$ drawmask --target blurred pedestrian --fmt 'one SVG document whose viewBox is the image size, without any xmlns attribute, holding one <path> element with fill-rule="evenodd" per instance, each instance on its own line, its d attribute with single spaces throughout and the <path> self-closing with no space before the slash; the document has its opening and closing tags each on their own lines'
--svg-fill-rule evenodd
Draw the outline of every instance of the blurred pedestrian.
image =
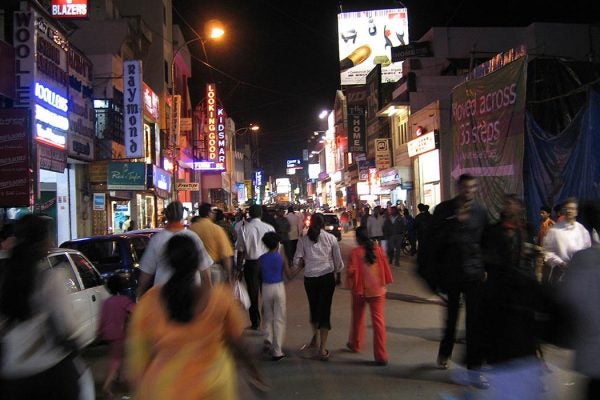
<svg viewBox="0 0 600 400">
<path fill-rule="evenodd" d="M 294 254 L 290 254 L 289 250 L 291 246 L 290 241 L 290 237 L 291 225 L 289 221 L 285 215 L 285 208 L 279 206 L 276 211 L 275 218 L 275 231 L 279 237 L 284 249 L 286 249 L 285 253 L 284 253 L 289 262 L 292 258 Z"/>
<path fill-rule="evenodd" d="M 388 261 L 381 247 L 374 243 L 368 236 L 365 227 L 359 227 L 356 231 L 356 240 L 359 246 L 352 248 L 349 265 L 346 273 L 347 285 L 351 289 L 352 302 L 352 319 L 347 347 L 354 352 L 360 352 L 364 343 L 365 329 L 365 303 L 369 304 L 373 329 L 373 351 L 376 365 L 388 365 L 388 356 L 386 348 L 386 332 L 384 311 L 385 303 L 386 285 L 393 281 Z"/>
<path fill-rule="evenodd" d="M 167 282 L 151 289 L 140 300 L 133 313 L 127 339 L 127 363 L 130 380 L 136 399 L 205 399 L 226 400 L 238 398 L 236 383 L 237 379 L 235 356 L 247 367 L 256 381 L 262 382 L 262 378 L 246 351 L 242 338 L 243 332 L 243 318 L 238 305 L 232 295 L 231 289 L 224 285 L 211 286 L 198 284 L 194 278 L 197 273 L 197 266 L 204 263 L 191 236 L 174 235 L 168 241 L 165 248 L 167 266 L 172 272 Z"/>
<path fill-rule="evenodd" d="M 16 243 L 16 238 L 14 232 L 14 224 L 10 223 L 5 223 L 0 231 L 0 286 L 2 281 L 2 277 L 7 268 L 7 263 L 10 258 L 12 250 Z"/>
<path fill-rule="evenodd" d="M 164 213 L 166 221 L 165 229 L 153 235 L 148 244 L 140 261 L 140 274 L 137 291 L 137 298 L 141 297 L 152 285 L 158 285 L 163 284 L 168 280 L 173 272 L 167 266 L 165 251 L 166 244 L 173 235 L 183 235 L 188 236 L 194 240 L 201 255 L 198 259 L 198 274 L 196 279 L 207 285 L 211 284 L 210 268 L 213 263 L 212 259 L 207 253 L 203 243 L 195 233 L 185 228 L 182 222 L 183 218 L 183 206 L 181 202 L 177 201 L 172 201 L 165 209 Z"/>
<path fill-rule="evenodd" d="M 266 223 L 270 225 L 274 228 L 276 228 L 274 214 L 266 205 L 262 205 L 262 211 L 261 220 Z"/>
<path fill-rule="evenodd" d="M 234 226 L 230 220 L 226 217 L 224 212 L 220 209 L 216 209 L 212 212 L 214 212 L 214 222 L 222 228 L 224 229 L 231 244 L 233 250 L 237 239 L 237 236 L 235 231 Z"/>
<path fill-rule="evenodd" d="M 491 391 L 495 393 L 502 393 L 504 398 L 527 399 L 541 399 L 542 389 L 542 363 L 536 358 L 538 346 L 535 318 L 539 311 L 542 298 L 541 290 L 535 276 L 535 261 L 540 250 L 534 243 L 534 233 L 532 228 L 526 224 L 524 203 L 515 195 L 509 194 L 504 197 L 500 221 L 486 229 L 483 239 L 482 248 L 487 276 L 482 302 L 481 316 L 485 322 L 485 360 L 494 367 L 488 373 Z"/>
<path fill-rule="evenodd" d="M 410 254 L 414 256 L 416 253 L 416 234 L 414 224 L 414 218 L 410 214 L 408 208 L 405 208 L 403 212 L 404 219 L 406 226 L 406 232 L 407 238 L 410 244 Z"/>
<path fill-rule="evenodd" d="M 385 210 L 382 210 L 380 206 L 376 206 L 373 211 L 372 215 L 369 216 L 367 220 L 367 225 L 368 234 L 370 239 L 376 241 L 380 244 L 382 240 L 384 240 L 383 230 L 383 226 L 386 219 Z"/>
<path fill-rule="evenodd" d="M 268 232 L 263 236 L 262 240 L 269 251 L 258 258 L 262 282 L 263 310 L 264 321 L 263 322 L 263 328 L 266 334 L 265 344 L 271 352 L 273 361 L 278 361 L 286 357 L 282 349 L 285 334 L 286 320 L 286 293 L 284 283 L 284 274 L 289 279 L 293 278 L 294 274 L 289 267 L 287 257 L 283 257 L 280 250 L 280 239 L 277 233 L 273 232 Z"/>
<path fill-rule="evenodd" d="M 115 381 L 119 379 L 123 363 L 127 321 L 135 305 L 128 296 L 124 295 L 125 287 L 122 276 L 115 274 L 108 278 L 106 285 L 112 296 L 103 302 L 100 319 L 98 327 L 98 338 L 109 342 L 109 352 L 110 356 L 108 369 L 103 386 L 104 393 L 111 399 L 113 395 L 112 388 Z"/>
<path fill-rule="evenodd" d="M 275 231 L 273 226 L 262 221 L 261 218 L 263 210 L 260 205 L 252 205 L 249 210 L 250 220 L 242 224 L 238 233 L 238 239 L 236 243 L 237 255 L 237 271 L 242 274 L 245 280 L 251 302 L 249 313 L 251 324 L 251 329 L 256 331 L 260 328 L 261 320 L 259 301 L 259 293 L 261 286 L 260 270 L 258 260 L 262 255 L 268 252 L 268 249 L 263 242 L 262 239 L 265 233 Z"/>
<path fill-rule="evenodd" d="M 358 228 L 357 227 L 358 210 L 355 204 L 353 204 L 351 210 L 351 218 L 352 228 L 354 229 Z"/>
<path fill-rule="evenodd" d="M 76 354 L 77 350 L 82 344 L 74 318 L 73 309 L 66 291 L 64 271 L 60 269 L 49 269 L 46 255 L 51 246 L 51 219 L 29 214 L 16 221 L 15 230 L 16 243 L 12 250 L 0 288 L 0 334 L 2 346 L 2 356 L 0 368 L 1 398 L 13 400 L 47 399 L 66 400 L 78 400 L 83 394 L 79 382 L 82 361 Z"/>
<path fill-rule="evenodd" d="M 486 209 L 474 199 L 478 189 L 478 178 L 468 174 L 463 174 L 457 179 L 458 194 L 455 198 L 443 202 L 436 206 L 432 219 L 430 233 L 426 240 L 428 259 L 422 260 L 428 264 L 425 268 L 433 271 L 435 285 L 447 295 L 446 321 L 443 336 L 439 348 L 437 362 L 440 368 L 446 369 L 454 347 L 457 323 L 462 293 L 466 308 L 466 365 L 471 372 L 469 376 L 470 383 L 477 387 L 487 387 L 487 383 L 479 371 L 483 361 L 480 306 L 483 286 L 486 276 L 481 253 L 481 242 L 483 233 L 488 223 Z"/>
<path fill-rule="evenodd" d="M 361 216 L 360 219 L 360 226 L 364 226 L 367 227 L 368 221 L 370 214 L 370 209 L 368 206 L 364 206 L 362 210 Z"/>
<path fill-rule="evenodd" d="M 295 213 L 293 206 L 289 206 L 287 212 L 285 216 L 288 221 L 290 225 L 288 248 L 286 248 L 286 254 L 288 257 L 288 261 L 290 264 L 293 260 L 294 255 L 296 251 L 298 240 L 302 235 L 304 227 L 304 220 L 302 215 L 300 212 L 299 214 Z M 286 245 L 284 242 L 284 248 Z"/>
<path fill-rule="evenodd" d="M 316 212 L 311 219 L 307 235 L 302 237 L 299 241 L 293 264 L 304 268 L 304 285 L 309 304 L 310 314 L 310 321 L 312 329 L 312 337 L 308 347 L 319 348 L 319 360 L 327 361 L 330 355 L 327 345 L 328 334 L 331 329 L 331 323 L 330 318 L 332 301 L 336 283 L 335 275 L 341 273 L 344 267 L 339 246 L 336 237 L 324 230 L 324 218 L 322 214 Z"/>
<path fill-rule="evenodd" d="M 203 203 L 199 206 L 198 213 L 198 219 L 188 228 L 199 237 L 203 244 L 208 254 L 213 261 L 211 268 L 211 282 L 214 284 L 228 282 L 232 279 L 232 264 L 233 250 L 225 230 L 218 225 L 214 223 L 213 218 L 212 206 L 208 203 Z"/>
<path fill-rule="evenodd" d="M 537 236 L 537 245 L 538 245 L 543 247 L 543 242 L 549 230 L 556 222 L 551 218 L 551 208 L 547 206 L 541 206 L 540 209 L 540 216 L 541 220 L 540 225 Z M 543 271 L 544 258 L 543 253 L 538 258 L 536 262 L 536 266 L 535 271 L 536 275 L 536 279 L 540 282 L 542 281 Z"/>
<path fill-rule="evenodd" d="M 561 280 L 565 270 L 568 266 L 571 258 L 577 251 L 585 249 L 591 246 L 591 239 L 590 234 L 584 226 L 576 221 L 578 214 L 578 201 L 574 198 L 568 198 L 562 204 L 562 210 L 564 219 L 559 221 L 550 228 L 545 237 L 543 242 L 544 254 L 544 262 L 548 271 L 544 280 L 548 282 L 552 285 Z"/>
<path fill-rule="evenodd" d="M 398 210 L 395 206 L 391 208 L 391 214 L 384 222 L 383 231 L 387 244 L 387 257 L 389 262 L 396 266 L 399 266 L 400 257 L 402 252 L 402 242 L 403 236 L 406 232 L 406 226 L 403 218 L 398 214 Z"/>
<path fill-rule="evenodd" d="M 575 253 L 571 259 L 569 268 L 565 275 L 561 289 L 562 297 L 568 306 L 573 319 L 573 328 L 575 355 L 575 369 L 589 378 L 586 399 L 593 400 L 600 399 L 600 338 L 600 279 L 600 243 L 594 243 L 591 247 Z M 600 232 L 600 200 L 595 200 L 590 206 L 592 212 L 591 219 L 592 227 L 596 232 Z"/>
<path fill-rule="evenodd" d="M 345 209 L 343 209 L 342 213 L 341 211 L 340 222 L 341 224 L 344 232 L 348 232 L 350 220 L 349 212 Z"/>
</svg>

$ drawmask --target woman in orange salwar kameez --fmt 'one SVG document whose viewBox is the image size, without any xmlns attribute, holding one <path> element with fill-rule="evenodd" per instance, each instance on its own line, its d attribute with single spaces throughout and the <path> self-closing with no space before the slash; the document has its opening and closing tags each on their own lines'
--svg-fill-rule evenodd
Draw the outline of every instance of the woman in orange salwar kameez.
<svg viewBox="0 0 600 400">
<path fill-rule="evenodd" d="M 366 227 L 362 226 L 356 229 L 356 239 L 359 246 L 352 249 L 347 274 L 347 285 L 352 291 L 352 319 L 347 347 L 354 352 L 360 352 L 364 343 L 365 331 L 365 305 L 368 304 L 370 308 L 373 330 L 373 351 L 376 365 L 388 365 L 388 354 L 386 348 L 386 333 L 384 313 L 386 285 L 392 282 L 392 275 L 387 258 L 381 247 L 374 243 L 368 236 Z"/>
<path fill-rule="evenodd" d="M 204 399 L 227 400 L 238 398 L 236 368 L 232 350 L 241 351 L 241 341 L 243 329 L 243 318 L 239 305 L 235 302 L 230 288 L 224 285 L 211 288 L 207 285 L 198 285 L 196 270 L 198 253 L 193 242 L 183 235 L 176 235 L 170 239 L 167 245 L 167 256 L 174 271 L 173 275 L 164 286 L 154 287 L 142 297 L 133 313 L 127 341 L 127 357 L 129 377 L 137 399 L 186 399 L 193 400 Z M 262 381 L 254 365 L 247 356 L 243 358 L 255 380 Z"/>
</svg>

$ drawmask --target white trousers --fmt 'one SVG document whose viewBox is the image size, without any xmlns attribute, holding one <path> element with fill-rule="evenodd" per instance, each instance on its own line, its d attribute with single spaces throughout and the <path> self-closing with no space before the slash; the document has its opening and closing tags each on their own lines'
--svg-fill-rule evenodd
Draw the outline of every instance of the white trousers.
<svg viewBox="0 0 600 400">
<path fill-rule="evenodd" d="M 283 355 L 282 347 L 285 334 L 286 320 L 286 295 L 284 282 L 272 284 L 262 283 L 262 289 L 263 311 L 263 326 L 266 336 L 266 341 L 271 344 L 272 352 L 273 356 L 278 357 Z"/>
</svg>

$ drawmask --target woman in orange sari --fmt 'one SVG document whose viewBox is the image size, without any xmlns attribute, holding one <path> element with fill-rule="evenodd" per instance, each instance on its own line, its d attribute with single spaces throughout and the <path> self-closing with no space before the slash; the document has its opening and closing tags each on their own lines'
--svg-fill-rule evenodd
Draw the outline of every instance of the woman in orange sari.
<svg viewBox="0 0 600 400">
<path fill-rule="evenodd" d="M 388 356 L 386 348 L 386 336 L 384 312 L 386 288 L 385 284 L 392 283 L 392 275 L 387 258 L 381 247 L 375 244 L 368 236 L 366 227 L 362 226 L 356 229 L 356 239 L 359 246 L 352 249 L 347 274 L 347 285 L 352 291 L 352 319 L 347 347 L 354 352 L 360 352 L 364 343 L 365 329 L 365 304 L 368 303 L 370 308 L 373 330 L 373 351 L 376 365 L 388 365 Z"/>
<path fill-rule="evenodd" d="M 165 285 L 152 288 L 141 299 L 133 313 L 127 341 L 127 360 L 129 375 L 137 399 L 208 399 L 229 400 L 238 398 L 236 368 L 233 352 L 247 366 L 252 377 L 258 381 L 263 382 L 252 360 L 242 349 L 243 318 L 239 305 L 235 302 L 230 288 L 225 285 L 215 286 L 201 285 L 195 280 L 199 256 L 193 241 L 184 235 L 174 235 L 166 246 L 167 258 L 174 273 Z"/>
</svg>

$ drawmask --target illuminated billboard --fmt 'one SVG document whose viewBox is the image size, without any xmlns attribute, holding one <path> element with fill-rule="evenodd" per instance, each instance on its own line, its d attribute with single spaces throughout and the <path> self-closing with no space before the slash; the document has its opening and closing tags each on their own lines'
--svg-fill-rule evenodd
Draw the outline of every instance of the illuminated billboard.
<svg viewBox="0 0 600 400">
<path fill-rule="evenodd" d="M 207 156 L 209 161 L 220 164 L 225 165 L 226 161 L 226 137 L 225 130 L 226 114 L 223 108 L 218 106 L 216 86 L 215 84 L 206 84 L 206 116 Z"/>
<path fill-rule="evenodd" d="M 373 10 L 342 13 L 338 14 L 338 34 L 341 81 L 341 85 L 352 85 L 365 84 L 366 76 L 377 63 L 382 65 L 382 82 L 396 82 L 402 77 L 402 62 L 392 63 L 391 48 L 409 43 L 408 32 L 408 17 L 406 8 L 400 9 Z"/>
<path fill-rule="evenodd" d="M 308 167 L 308 171 L 309 179 L 318 179 L 321 169 L 320 164 L 309 164 Z"/>
<path fill-rule="evenodd" d="M 53 17 L 58 18 L 87 18 L 88 14 L 88 0 L 52 0 L 51 7 L 51 13 Z"/>
</svg>

